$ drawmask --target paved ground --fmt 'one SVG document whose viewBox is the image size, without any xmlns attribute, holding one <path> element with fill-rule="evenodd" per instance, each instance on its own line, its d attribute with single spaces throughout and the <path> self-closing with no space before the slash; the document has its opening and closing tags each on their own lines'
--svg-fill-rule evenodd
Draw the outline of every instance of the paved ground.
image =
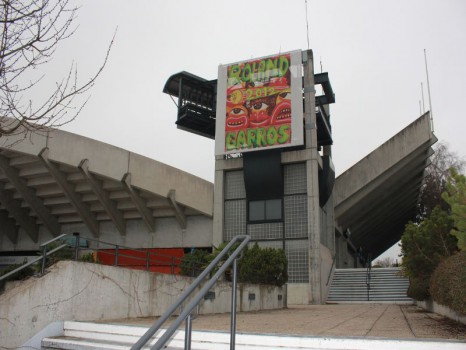
<svg viewBox="0 0 466 350">
<path fill-rule="evenodd" d="M 237 331 L 247 333 L 259 333 L 305 335 L 398 338 L 429 338 L 466 340 L 466 326 L 452 321 L 439 315 L 427 312 L 420 308 L 410 305 L 376 304 L 339 304 L 337 305 L 322 305 L 290 306 L 286 309 L 280 310 L 238 313 L 237 318 Z M 193 322 L 193 330 L 215 330 L 228 331 L 230 326 L 230 314 L 216 314 L 214 315 L 200 315 Z M 154 318 L 141 318 L 129 320 L 119 320 L 119 322 L 135 324 L 148 325 L 153 324 Z"/>
</svg>

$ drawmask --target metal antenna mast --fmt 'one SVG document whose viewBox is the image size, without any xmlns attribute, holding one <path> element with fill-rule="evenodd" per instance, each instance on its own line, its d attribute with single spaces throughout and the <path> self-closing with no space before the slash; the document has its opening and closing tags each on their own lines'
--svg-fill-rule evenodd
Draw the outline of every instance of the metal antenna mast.
<svg viewBox="0 0 466 350">
<path fill-rule="evenodd" d="M 421 81 L 421 87 L 422 103 L 422 113 L 420 114 L 424 114 L 425 112 L 424 96 L 423 89 L 423 84 Z"/>
<path fill-rule="evenodd" d="M 307 0 L 305 0 L 306 19 L 307 35 L 307 47 L 308 51 L 310 47 L 309 34 L 309 26 L 308 15 L 307 4 Z"/>
<path fill-rule="evenodd" d="M 428 94 L 429 100 L 429 106 L 431 119 L 431 123 L 432 131 L 434 131 L 433 116 L 433 114 L 431 100 L 430 86 L 429 79 L 427 62 L 426 49 L 424 49 L 424 54 L 426 71 L 427 81 Z"/>
</svg>

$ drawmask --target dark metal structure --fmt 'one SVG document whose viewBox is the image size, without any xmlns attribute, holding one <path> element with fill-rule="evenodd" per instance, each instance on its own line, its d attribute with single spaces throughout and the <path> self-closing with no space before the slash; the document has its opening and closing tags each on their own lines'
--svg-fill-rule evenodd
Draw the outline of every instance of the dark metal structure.
<svg viewBox="0 0 466 350">
<path fill-rule="evenodd" d="M 177 128 L 213 139 L 215 138 L 216 104 L 217 80 L 207 80 L 190 73 L 182 71 L 171 76 L 167 81 L 164 87 L 163 92 L 178 99 Z M 333 145 L 331 130 L 330 117 L 324 106 L 335 102 L 335 96 L 327 73 L 320 73 L 314 75 L 315 85 L 321 85 L 324 94 L 316 97 L 318 146 Z"/>
</svg>

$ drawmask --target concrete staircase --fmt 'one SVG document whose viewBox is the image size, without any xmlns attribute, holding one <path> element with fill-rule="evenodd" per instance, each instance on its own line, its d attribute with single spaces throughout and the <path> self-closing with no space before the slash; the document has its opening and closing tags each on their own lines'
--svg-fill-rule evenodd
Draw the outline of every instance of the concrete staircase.
<svg viewBox="0 0 466 350">
<path fill-rule="evenodd" d="M 401 350 L 463 350 L 464 342 L 430 341 L 425 339 L 413 340 L 374 338 L 356 338 L 304 336 L 257 334 L 243 334 L 236 335 L 236 350 L 279 350 L 288 349 L 315 350 L 319 349 L 332 350 L 371 350 L 375 349 L 384 350 L 394 349 Z M 98 350 L 103 349 L 108 350 L 129 349 L 147 329 L 146 327 L 130 326 L 125 325 L 64 321 L 61 335 L 42 338 L 40 345 L 32 348 L 47 350 L 58 349 L 77 350 Z M 213 350 L 230 349 L 230 334 L 224 332 L 192 331 L 192 349 L 205 350 Z M 172 350 L 184 349 L 184 331 L 178 331 L 165 349 Z M 149 349 L 155 342 L 156 338 L 143 349 Z M 31 349 L 30 345 L 19 349 Z"/>
<path fill-rule="evenodd" d="M 363 268 L 361 269 L 336 269 L 329 292 L 328 303 L 374 302 L 412 303 L 414 301 L 407 296 L 407 290 L 409 286 L 409 280 L 405 277 L 401 277 L 401 268 L 375 268 L 371 269 L 370 287 L 368 294 L 367 283 L 367 270 Z"/>
<path fill-rule="evenodd" d="M 427 340 L 423 339 L 404 340 L 400 339 L 341 337 L 295 336 L 289 335 L 250 334 L 241 334 L 236 335 L 236 350 L 281 350 L 285 349 L 318 350 L 370 350 L 374 349 L 385 350 L 393 349 L 402 350 L 463 350 L 464 342 Z M 27 347 L 20 347 L 20 349 L 28 349 L 33 348 L 45 350 L 59 349 L 76 350 L 112 350 L 129 349 L 147 329 L 146 327 L 132 326 L 117 324 L 92 323 L 65 321 L 61 327 L 61 335 L 49 336 L 41 339 L 41 344 L 36 346 L 32 344 Z M 229 349 L 230 334 L 224 332 L 192 331 L 192 350 L 216 350 Z M 171 342 L 165 349 L 169 350 L 184 349 L 184 331 L 178 331 Z M 143 349 L 149 349 L 155 342 L 157 337 Z"/>
</svg>

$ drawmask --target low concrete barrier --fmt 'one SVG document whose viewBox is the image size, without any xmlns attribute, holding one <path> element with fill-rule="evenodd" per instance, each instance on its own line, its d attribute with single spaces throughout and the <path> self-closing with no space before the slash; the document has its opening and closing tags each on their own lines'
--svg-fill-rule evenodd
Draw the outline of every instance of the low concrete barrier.
<svg viewBox="0 0 466 350">
<path fill-rule="evenodd" d="M 14 348 L 22 344 L 52 322 L 68 320 L 91 321 L 141 317 L 160 316 L 177 298 L 180 293 L 192 283 L 192 278 L 182 276 L 160 274 L 96 264 L 68 261 L 62 261 L 53 266 L 47 274 L 39 278 L 31 278 L 4 292 L 0 297 L 0 345 L 7 348 Z M 260 285 L 238 284 L 238 296 L 237 311 L 247 311 L 286 308 L 286 287 L 279 287 Z M 198 312 L 202 314 L 230 312 L 231 298 L 231 283 L 219 281 L 201 303 Z"/>
<path fill-rule="evenodd" d="M 462 315 L 453 310 L 446 306 L 437 303 L 431 299 L 427 299 L 429 300 L 421 301 L 416 301 L 416 305 L 428 311 L 442 315 L 455 321 L 466 325 L 466 315 Z"/>
</svg>

